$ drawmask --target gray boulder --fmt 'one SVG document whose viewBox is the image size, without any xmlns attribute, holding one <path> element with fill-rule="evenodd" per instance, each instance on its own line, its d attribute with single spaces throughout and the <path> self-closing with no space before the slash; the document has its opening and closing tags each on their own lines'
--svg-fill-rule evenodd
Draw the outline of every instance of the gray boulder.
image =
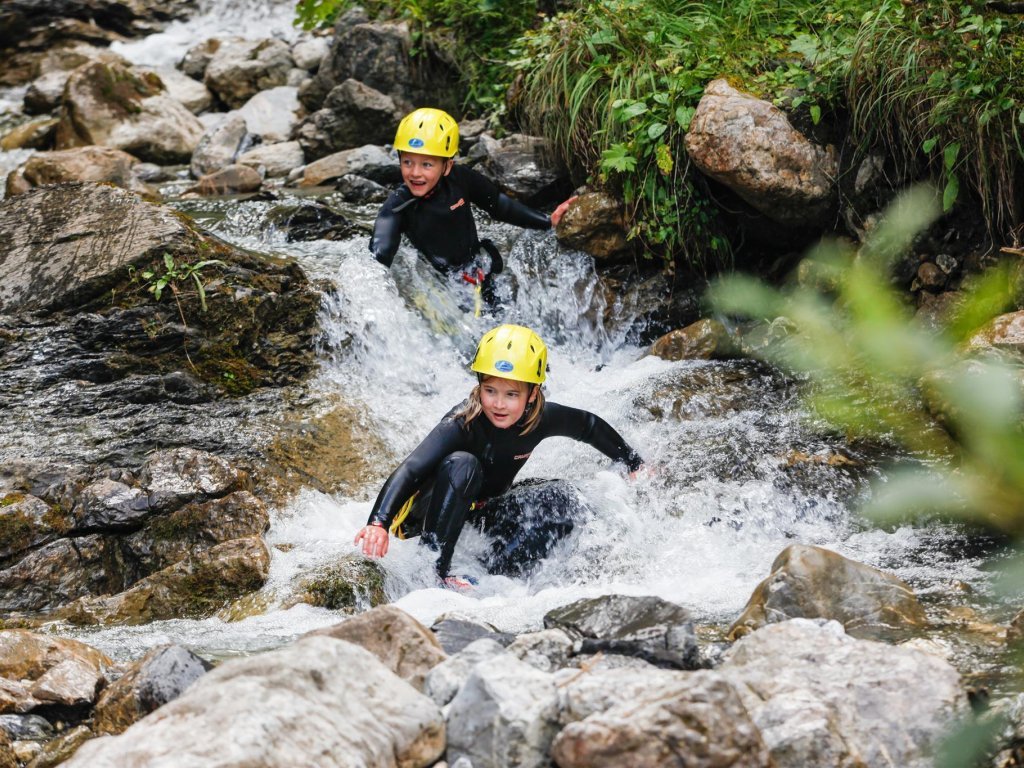
<svg viewBox="0 0 1024 768">
<path fill-rule="evenodd" d="M 386 144 L 392 141 L 396 127 L 402 115 L 399 109 L 391 98 L 368 86 L 350 78 L 333 88 L 328 95 L 322 108 L 310 115 L 296 128 L 295 135 L 309 160 L 315 160 L 336 152 L 368 144 Z"/>
<path fill-rule="evenodd" d="M 549 612 L 544 618 L 545 628 L 560 628 L 579 640 L 579 653 L 609 652 L 618 654 L 637 656 L 650 663 L 671 668 L 694 669 L 701 664 L 693 620 L 685 608 L 656 597 L 642 597 L 622 595 L 608 595 L 580 600 Z"/>
<path fill-rule="evenodd" d="M 352 644 L 325 637 L 308 637 L 277 651 L 227 661 L 192 684 L 183 694 L 120 734 L 88 742 L 65 764 L 66 768 L 125 768 L 129 765 L 145 765 L 149 768 L 178 768 L 183 765 L 245 765 L 275 768 L 314 765 L 324 768 L 352 768 L 362 766 L 425 768 L 435 763 L 445 750 L 445 726 L 436 704 L 390 672 L 369 652 Z"/>
<path fill-rule="evenodd" d="M 219 100 L 232 109 L 240 107 L 260 91 L 287 84 L 289 74 L 294 65 L 288 44 L 276 39 L 246 40 L 236 38 L 224 41 L 213 51 L 203 75 L 205 85 L 216 95 Z"/>
</svg>

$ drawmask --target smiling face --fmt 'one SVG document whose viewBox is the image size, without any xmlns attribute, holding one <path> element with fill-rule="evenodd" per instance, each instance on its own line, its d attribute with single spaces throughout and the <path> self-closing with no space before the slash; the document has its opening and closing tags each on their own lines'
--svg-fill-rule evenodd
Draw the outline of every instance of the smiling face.
<svg viewBox="0 0 1024 768">
<path fill-rule="evenodd" d="M 480 386 L 480 398 L 484 415 L 497 428 L 506 429 L 517 423 L 522 416 L 528 403 L 536 399 L 537 389 L 526 383 L 497 377 L 485 377 Z"/>
<path fill-rule="evenodd" d="M 443 157 L 431 155 L 419 154 L 405 151 L 400 153 L 400 168 L 403 181 L 415 197 L 423 197 L 432 192 L 442 177 L 449 174 L 453 162 Z"/>
</svg>

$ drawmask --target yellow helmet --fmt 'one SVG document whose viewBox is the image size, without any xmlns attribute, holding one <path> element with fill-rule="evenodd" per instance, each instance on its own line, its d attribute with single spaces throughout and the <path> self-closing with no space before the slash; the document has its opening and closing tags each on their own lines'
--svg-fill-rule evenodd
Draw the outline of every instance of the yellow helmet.
<svg viewBox="0 0 1024 768">
<path fill-rule="evenodd" d="M 399 124 L 394 141 L 394 146 L 396 150 L 450 158 L 457 154 L 459 141 L 458 124 L 449 114 L 439 109 L 431 108 L 420 108 L 405 116 Z"/>
<path fill-rule="evenodd" d="M 479 344 L 470 369 L 482 375 L 493 376 L 540 385 L 545 380 L 547 363 L 547 350 L 544 343 L 537 334 L 530 329 L 522 326 L 506 324 L 493 329 L 485 334 Z"/>
</svg>

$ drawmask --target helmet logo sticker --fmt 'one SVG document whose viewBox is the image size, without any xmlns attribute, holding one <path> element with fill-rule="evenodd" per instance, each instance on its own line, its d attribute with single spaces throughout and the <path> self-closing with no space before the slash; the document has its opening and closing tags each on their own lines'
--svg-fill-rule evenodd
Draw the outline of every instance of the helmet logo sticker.
<svg viewBox="0 0 1024 768">
<path fill-rule="evenodd" d="M 419 138 L 413 138 L 408 141 L 408 144 L 410 147 L 419 148 L 424 146 L 424 141 Z"/>
<path fill-rule="evenodd" d="M 507 373 L 513 371 L 514 365 L 510 362 L 506 360 L 499 360 L 494 363 L 494 368 L 499 371 Z"/>
</svg>

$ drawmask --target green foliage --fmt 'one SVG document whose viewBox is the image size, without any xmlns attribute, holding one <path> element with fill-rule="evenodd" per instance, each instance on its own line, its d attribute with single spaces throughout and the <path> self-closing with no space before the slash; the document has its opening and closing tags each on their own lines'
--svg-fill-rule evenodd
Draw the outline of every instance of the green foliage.
<svg viewBox="0 0 1024 768">
<path fill-rule="evenodd" d="M 144 270 L 137 273 L 133 268 L 129 268 L 133 280 L 138 278 L 145 286 L 147 291 L 152 294 L 158 302 L 161 298 L 164 290 L 169 288 L 177 301 L 182 286 L 190 281 L 194 283 L 202 312 L 207 311 L 205 286 L 202 277 L 203 270 L 207 267 L 224 264 L 219 260 L 204 260 L 193 263 L 176 263 L 172 255 L 166 252 L 162 256 L 164 270 L 161 274 L 158 268 Z"/>
<path fill-rule="evenodd" d="M 809 256 L 815 273 L 828 276 L 831 292 L 801 286 L 779 291 L 739 275 L 718 282 L 711 297 L 719 311 L 770 319 L 783 314 L 797 329 L 787 343 L 766 353 L 770 361 L 806 376 L 810 382 L 808 402 L 815 413 L 850 433 L 894 440 L 925 461 L 950 470 L 938 480 L 933 471 L 896 474 L 874 500 L 871 512 L 887 517 L 923 512 L 972 518 L 1018 536 L 1024 534 L 1024 380 L 1021 362 L 968 354 L 966 342 L 983 322 L 1012 305 L 1012 289 L 1009 271 L 997 268 L 969 286 L 962 304 L 945 331 L 938 333 L 920 324 L 889 282 L 888 269 L 915 234 L 940 214 L 940 196 L 933 190 L 919 188 L 897 201 L 887 213 L 885 222 L 857 254 L 835 244 L 822 246 Z"/>
<path fill-rule="evenodd" d="M 724 76 L 793 110 L 804 110 L 814 124 L 822 119 L 823 109 L 839 96 L 841 83 L 834 72 L 850 53 L 860 14 L 872 5 L 864 0 L 839 0 L 811 3 L 782 0 L 773 3 L 741 2 L 687 3 L 670 0 L 605 0 L 559 16 L 525 36 L 515 66 L 525 74 L 524 115 L 529 128 L 548 136 L 578 167 L 593 174 L 594 180 L 618 189 L 626 199 L 632 223 L 630 234 L 650 252 L 670 260 L 678 254 L 697 269 L 729 262 L 732 249 L 700 177 L 691 172 L 683 141 L 707 82 Z"/>
<path fill-rule="evenodd" d="M 652 253 L 679 254 L 693 264 L 719 260 L 729 251 L 699 181 L 689 171 L 683 139 L 706 83 L 721 76 L 817 125 L 851 104 L 854 130 L 863 150 L 876 145 L 900 158 L 906 170 L 915 172 L 923 162 L 943 189 L 943 207 L 948 211 L 968 188 L 982 200 L 988 220 L 1004 234 L 1020 224 L 1024 211 L 1019 197 L 1024 124 L 1024 55 L 1024 19 L 1000 14 L 982 4 L 852 0 L 687 3 L 670 0 L 608 0 L 584 4 L 526 35 L 516 65 L 525 75 L 524 113 L 532 129 L 543 133 L 598 181 L 618 187 L 631 205 L 632 231 Z M 656 159 L 670 157 L 672 171 Z"/>
<path fill-rule="evenodd" d="M 914 173 L 923 163 L 943 185 L 943 206 L 946 211 L 960 198 L 962 188 L 969 189 L 980 201 L 993 231 L 1008 232 L 1022 222 L 1022 208 L 1019 191 L 1024 180 L 1024 95 L 1024 18 L 998 13 L 982 3 L 938 2 L 905 4 L 896 0 L 885 0 L 866 13 L 856 39 L 847 78 L 847 91 L 855 129 L 866 144 L 882 144 L 895 154 L 905 172 Z"/>
</svg>

